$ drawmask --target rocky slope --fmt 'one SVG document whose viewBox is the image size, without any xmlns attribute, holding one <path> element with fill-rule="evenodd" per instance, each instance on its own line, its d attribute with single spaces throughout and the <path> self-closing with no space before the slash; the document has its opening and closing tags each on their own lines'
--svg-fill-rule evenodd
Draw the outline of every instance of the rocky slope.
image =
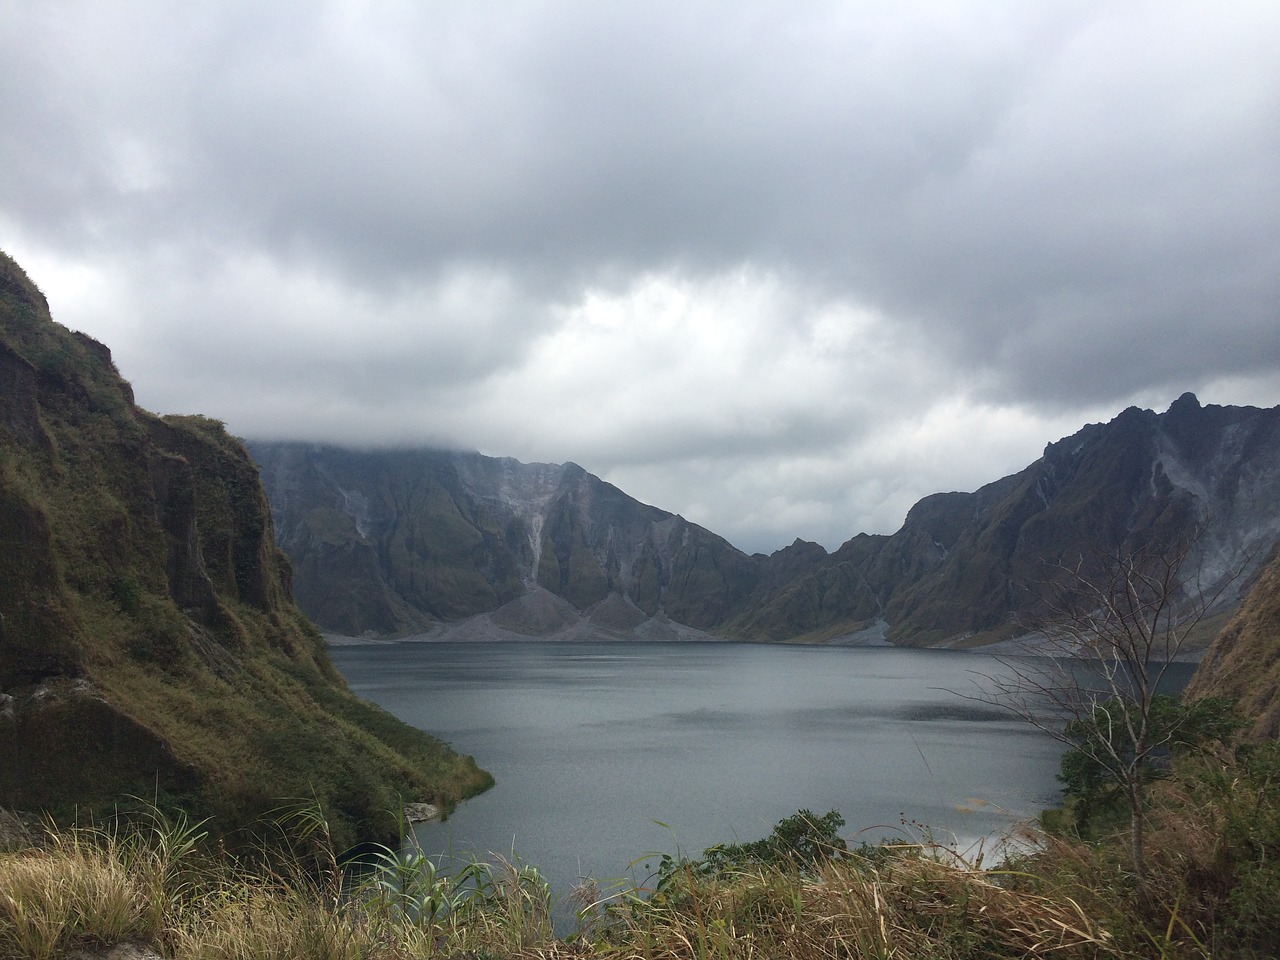
<svg viewBox="0 0 1280 960">
<path fill-rule="evenodd" d="M 640 503 L 573 464 L 527 464 L 468 453 L 438 451 L 362 452 L 302 445 L 250 443 L 272 502 L 281 546 L 293 558 L 299 603 L 320 626 L 349 635 L 403 633 L 487 613 L 525 635 L 547 636 L 592 617 L 600 628 L 629 633 L 652 620 L 667 620 L 699 630 L 712 628 L 748 597 L 757 564 L 719 537 L 674 515 Z"/>
<path fill-rule="evenodd" d="M 53 323 L 43 295 L 12 260 L 0 253 L 0 805 L 65 813 L 108 807 L 132 795 L 183 806 L 196 815 L 213 815 L 224 832 L 245 825 L 287 799 L 311 797 L 326 805 L 338 843 L 393 835 L 399 797 L 449 802 L 489 782 L 473 763 L 350 694 L 328 659 L 322 640 L 292 602 L 290 568 L 275 543 L 269 509 L 254 463 L 218 422 L 199 417 L 156 417 L 137 408 L 105 345 Z"/>
<path fill-rule="evenodd" d="M 1206 593 L 1216 594 L 1231 577 L 1246 581 L 1280 534 L 1280 410 L 1202 406 L 1188 393 L 1161 415 L 1131 407 L 1107 424 L 1094 424 L 1046 448 L 1043 456 L 1021 472 L 968 493 L 937 494 L 918 502 L 892 538 L 856 537 L 733 623 L 747 635 L 763 632 L 775 637 L 787 630 L 879 615 L 888 622 L 890 639 L 914 645 L 999 639 L 1015 634 L 1036 618 L 1041 583 L 1053 577 L 1055 564 L 1087 560 L 1101 549 L 1134 549 L 1145 543 L 1168 544 L 1203 531 L 1188 562 Z M 1239 590 L 1228 586 L 1222 600 L 1228 605 L 1239 601 Z"/>
<path fill-rule="evenodd" d="M 876 638 L 921 645 L 985 642 L 1022 632 L 1037 613 L 1038 587 L 1060 562 L 1071 563 L 1103 550 L 1173 542 L 1203 529 L 1190 562 L 1210 593 L 1240 573 L 1247 577 L 1280 534 L 1280 410 L 1203 406 L 1188 393 L 1163 414 L 1133 408 L 1047 447 L 1043 456 L 1024 470 L 970 493 L 940 493 L 918 502 L 893 536 L 858 535 L 832 553 L 803 540 L 773 554 L 747 556 L 704 528 L 635 500 L 572 464 L 533 464 L 446 451 L 361 452 L 295 444 L 253 443 L 277 522 L 281 545 L 294 560 L 299 603 L 321 626 L 342 634 L 401 634 L 431 629 L 448 636 L 720 636 L 754 640 L 863 641 Z M 1227 588 L 1224 604 L 1238 603 L 1240 591 Z"/>
<path fill-rule="evenodd" d="M 1189 696 L 1224 696 L 1238 700 L 1241 715 L 1253 719 L 1252 735 L 1257 738 L 1280 738 L 1280 556 L 1276 556 L 1264 569 L 1240 609 L 1214 641 L 1198 668 L 1187 691 Z"/>
</svg>

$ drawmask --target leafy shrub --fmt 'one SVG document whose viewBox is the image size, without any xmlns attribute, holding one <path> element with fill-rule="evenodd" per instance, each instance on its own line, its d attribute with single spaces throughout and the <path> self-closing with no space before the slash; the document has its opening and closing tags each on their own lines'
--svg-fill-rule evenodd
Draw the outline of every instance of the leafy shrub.
<svg viewBox="0 0 1280 960">
<path fill-rule="evenodd" d="M 700 860 L 663 854 L 658 869 L 654 892 L 661 897 L 681 896 L 679 890 L 695 877 L 703 878 L 721 876 L 759 866 L 770 866 L 794 872 L 811 868 L 832 858 L 844 855 L 848 847 L 837 831 L 846 823 L 835 809 L 819 817 L 805 808 L 780 821 L 768 836 L 759 840 L 740 844 L 717 844 L 704 850 Z"/>
<path fill-rule="evenodd" d="M 1114 698 L 1094 703 L 1085 715 L 1069 722 L 1065 735 L 1077 745 L 1063 753 L 1058 780 L 1063 783 L 1073 826 L 1083 836 L 1096 836 L 1119 825 L 1121 816 L 1127 815 L 1124 783 L 1118 773 L 1139 766 L 1140 782 L 1149 782 L 1168 774 L 1173 758 L 1199 750 L 1211 744 L 1226 742 L 1245 725 L 1236 712 L 1232 699 L 1209 697 L 1187 700 L 1168 695 L 1156 695 L 1151 702 L 1148 727 L 1144 735 L 1146 743 L 1168 743 L 1169 749 L 1137 756 L 1134 732 L 1140 728 L 1141 719 L 1136 702 Z M 1062 818 L 1052 818 L 1046 822 L 1062 823 Z"/>
<path fill-rule="evenodd" d="M 800 868 L 811 867 L 820 862 L 843 854 L 848 846 L 838 834 L 839 829 L 845 825 L 845 819 L 834 809 L 819 817 L 806 809 L 800 809 L 797 813 L 778 822 L 769 836 L 749 843 L 716 845 L 704 851 L 704 862 L 711 871 L 720 871 L 752 864 L 780 865 Z"/>
<path fill-rule="evenodd" d="M 135 616 L 140 610 L 142 597 L 142 590 L 136 579 L 129 577 L 123 577 L 116 580 L 112 586 L 112 595 L 122 612 Z"/>
</svg>

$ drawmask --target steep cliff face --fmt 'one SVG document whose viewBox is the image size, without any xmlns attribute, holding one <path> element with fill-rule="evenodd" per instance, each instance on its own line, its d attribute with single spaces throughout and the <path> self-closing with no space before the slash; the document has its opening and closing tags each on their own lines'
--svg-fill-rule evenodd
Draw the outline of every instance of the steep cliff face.
<svg viewBox="0 0 1280 960">
<path fill-rule="evenodd" d="M 564 600 L 576 611 L 595 611 L 616 629 L 630 631 L 652 617 L 664 617 L 701 630 L 718 624 L 749 592 L 754 581 L 754 562 L 705 529 L 635 500 L 573 464 L 533 464 L 450 451 L 361 452 L 296 444 L 251 443 L 275 511 L 280 545 L 293 557 L 299 603 L 321 626 L 345 634 L 408 632 L 497 610 L 540 590 Z"/>
<path fill-rule="evenodd" d="M 1056 564 L 1088 563 L 1100 551 L 1164 544 L 1199 535 L 1188 566 L 1207 595 L 1217 594 L 1232 578 L 1245 583 L 1280 533 L 1280 409 L 1204 407 L 1187 394 L 1162 415 L 1131 408 L 1107 424 L 1095 424 L 1047 447 L 1042 458 L 1021 472 L 969 493 L 938 494 L 919 502 L 893 537 L 857 537 L 763 599 L 732 624 L 746 635 L 772 639 L 826 629 L 829 624 L 862 624 L 876 616 L 887 622 L 889 639 L 910 645 L 997 640 L 1020 633 L 1038 615 L 1043 582 L 1054 578 Z M 1228 585 L 1221 598 L 1224 607 L 1239 602 L 1239 589 Z"/>
<path fill-rule="evenodd" d="M 1275 556 L 1265 567 L 1237 613 L 1213 642 L 1198 668 L 1187 690 L 1188 696 L 1224 696 L 1238 700 L 1241 714 L 1252 721 L 1251 734 L 1257 738 L 1280 738 L 1280 556 Z"/>
<path fill-rule="evenodd" d="M 404 632 L 506 609 L 498 619 L 528 635 L 562 635 L 575 610 L 586 631 L 606 626 L 615 633 L 642 636 L 655 619 L 740 639 L 825 641 L 872 636 L 909 644 L 980 643 L 1018 634 L 1037 616 L 1040 588 L 1060 564 L 1088 563 L 1100 550 L 1127 550 L 1199 536 L 1189 564 L 1211 595 L 1232 577 L 1248 578 L 1280 532 L 1280 410 L 1202 406 L 1187 394 L 1162 415 L 1134 408 L 1047 447 L 1042 458 L 1022 471 L 969 493 L 941 493 L 919 501 L 894 536 L 856 536 L 830 555 L 819 545 L 800 541 L 767 557 L 745 555 L 714 534 L 673 515 L 638 502 L 574 465 L 531 464 L 441 451 L 363 453 L 287 444 L 255 444 L 285 548 L 294 560 L 301 604 L 320 624 L 342 633 Z M 544 591 L 567 608 L 530 601 L 531 591 Z M 1239 591 L 1227 588 L 1222 603 L 1238 603 Z"/>
<path fill-rule="evenodd" d="M 166 799 L 217 817 L 221 830 L 249 823 L 285 798 L 316 796 L 329 807 L 339 841 L 392 834 L 397 796 L 449 801 L 488 782 L 474 764 L 350 695 L 329 661 L 318 635 L 293 604 L 289 565 L 275 544 L 268 502 L 248 453 L 217 422 L 200 417 L 155 417 L 137 408 L 106 347 L 53 323 L 43 296 L 14 262 L 0 254 L 0 804 L 65 812 L 110 804 L 129 794 Z"/>
</svg>

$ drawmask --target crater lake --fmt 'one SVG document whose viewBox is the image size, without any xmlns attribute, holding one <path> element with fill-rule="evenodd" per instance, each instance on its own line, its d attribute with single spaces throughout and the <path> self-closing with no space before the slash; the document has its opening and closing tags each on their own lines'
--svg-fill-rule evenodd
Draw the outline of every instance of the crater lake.
<svg viewBox="0 0 1280 960">
<path fill-rule="evenodd" d="M 755 840 L 802 807 L 820 815 L 837 809 L 847 822 L 842 834 L 852 846 L 889 837 L 934 840 L 972 854 L 1061 799 L 1056 776 L 1062 749 L 1051 737 L 1000 709 L 964 697 L 978 692 L 976 681 L 1004 670 L 999 661 L 981 653 L 896 648 L 698 643 L 607 642 L 391 643 L 334 646 L 330 652 L 354 692 L 472 756 L 497 779 L 493 789 L 464 803 L 444 822 L 421 824 L 414 831 L 426 854 L 446 857 L 499 856 L 535 865 L 561 899 L 585 877 L 607 887 L 617 879 L 643 883 L 663 853 L 696 856 L 713 843 Z"/>
</svg>

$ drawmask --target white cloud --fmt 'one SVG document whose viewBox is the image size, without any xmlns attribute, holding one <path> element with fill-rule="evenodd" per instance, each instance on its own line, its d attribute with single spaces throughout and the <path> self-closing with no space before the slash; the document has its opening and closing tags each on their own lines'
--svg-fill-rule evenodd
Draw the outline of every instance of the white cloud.
<svg viewBox="0 0 1280 960">
<path fill-rule="evenodd" d="M 186 7 L 143 0 L 113 4 L 19 0 L 0 8 L 0 242 L 48 293 L 58 318 L 107 342 L 144 406 L 219 416 L 241 433 L 380 444 L 442 442 L 525 459 L 575 460 L 650 503 L 681 512 L 751 549 L 775 549 L 799 535 L 832 546 L 861 529 L 890 533 L 919 495 L 975 486 L 1025 465 L 1047 442 L 1133 402 L 1162 408 L 1188 388 L 1208 402 L 1277 403 L 1280 389 L 1280 6 L 975 0 L 961 4 L 484 2 L 459 5 L 229 2 Z"/>
</svg>

